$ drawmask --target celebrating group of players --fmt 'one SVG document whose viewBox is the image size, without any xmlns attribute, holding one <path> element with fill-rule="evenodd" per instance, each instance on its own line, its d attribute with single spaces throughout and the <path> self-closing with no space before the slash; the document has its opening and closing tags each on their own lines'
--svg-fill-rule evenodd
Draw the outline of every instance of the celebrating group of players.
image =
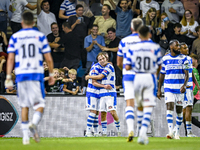
<svg viewBox="0 0 200 150">
<path fill-rule="evenodd" d="M 132 34 L 122 39 L 119 45 L 117 60 L 118 65 L 123 71 L 123 82 L 126 105 L 125 113 L 128 130 L 128 142 L 133 141 L 134 135 L 134 127 L 135 111 L 137 112 L 137 131 L 139 132 L 138 143 L 143 144 L 148 144 L 147 129 L 150 123 L 151 114 L 156 103 L 156 92 L 161 98 L 161 87 L 164 81 L 165 100 L 167 107 L 167 118 L 169 130 L 166 138 L 172 138 L 179 139 L 179 129 L 183 119 L 182 106 L 186 108 L 191 106 L 193 98 L 192 91 L 192 81 L 200 88 L 195 78 L 192 73 L 192 61 L 190 57 L 186 56 L 188 52 L 187 44 L 182 43 L 181 46 L 177 40 L 170 41 L 170 48 L 171 52 L 162 58 L 159 45 L 154 43 L 150 40 L 151 35 L 148 27 L 143 25 L 143 21 L 139 18 L 136 18 L 131 21 Z M 41 33 L 32 29 L 34 23 L 33 18 L 33 14 L 29 12 L 25 12 L 22 16 L 22 25 L 23 29 L 13 35 L 10 40 L 9 44 L 8 53 L 7 74 L 5 84 L 6 88 L 12 88 L 13 84 L 11 78 L 12 69 L 15 61 L 16 83 L 17 81 L 19 103 L 22 109 L 22 121 L 21 125 L 23 134 L 23 144 L 30 144 L 30 138 L 28 134 L 29 128 L 33 134 L 35 142 L 39 142 L 39 136 L 37 130 L 37 126 L 41 119 L 45 105 L 44 96 L 43 71 L 44 71 L 42 64 L 43 60 L 43 53 L 49 68 L 49 84 L 54 85 L 53 72 L 53 65 L 52 58 L 50 54 L 51 51 L 45 36 Z M 113 66 L 108 62 L 109 58 L 107 52 L 100 52 L 97 57 L 98 63 L 92 65 L 89 73 L 86 77 L 88 84 L 86 96 L 86 110 L 90 110 L 87 121 L 87 126 L 86 137 L 99 136 L 98 131 L 98 116 L 101 111 L 101 121 L 103 136 L 107 136 L 107 123 L 106 116 L 109 111 L 114 118 L 118 136 L 121 136 L 119 117 L 116 112 L 117 106 L 115 83 L 115 71 Z M 32 105 L 35 111 L 32 121 L 29 124 L 28 117 L 28 110 Z M 186 119 L 186 123 L 189 136 L 193 136 L 191 129 L 191 120 Z M 177 115 L 175 128 L 173 128 L 173 116 L 174 104 L 176 104 L 176 108 Z M 158 93 L 156 88 L 157 82 L 157 75 L 160 73 Z M 94 136 L 92 133 L 92 128 L 94 128 Z M 136 104 L 137 110 L 133 110 Z M 180 46 L 182 50 L 180 52 Z M 186 109 L 186 111 L 192 109 Z"/>
</svg>

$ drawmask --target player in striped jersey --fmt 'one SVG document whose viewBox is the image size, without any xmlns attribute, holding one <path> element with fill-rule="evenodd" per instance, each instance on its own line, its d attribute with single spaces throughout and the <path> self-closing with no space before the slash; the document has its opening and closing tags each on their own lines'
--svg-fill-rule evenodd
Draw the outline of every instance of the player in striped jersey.
<svg viewBox="0 0 200 150">
<path fill-rule="evenodd" d="M 123 82 L 124 94 L 126 102 L 126 107 L 125 111 L 126 121 L 128 129 L 128 133 L 129 135 L 127 141 L 129 142 L 133 141 L 134 133 L 134 95 L 133 82 L 135 74 L 133 71 L 134 70 L 126 70 L 125 67 L 126 63 L 126 59 L 129 48 L 131 45 L 135 45 L 136 43 L 141 41 L 141 40 L 138 35 L 138 29 L 143 25 L 143 21 L 139 18 L 134 18 L 131 22 L 131 27 L 132 33 L 131 35 L 126 37 L 121 40 L 119 45 L 119 49 L 117 53 L 117 64 L 120 69 L 124 69 L 122 70 L 123 78 Z M 143 114 L 142 110 L 137 110 L 138 122 L 141 123 Z M 137 126 L 138 128 L 140 127 L 138 126 Z"/>
<path fill-rule="evenodd" d="M 108 57 L 107 57 L 103 54 L 106 52 L 100 52 L 97 57 L 98 61 L 104 68 L 104 69 L 101 73 L 101 74 L 94 76 L 86 76 L 86 80 L 87 79 L 101 80 L 101 88 L 99 85 L 94 85 L 100 87 L 100 94 L 99 92 L 100 102 L 101 120 L 102 127 L 103 131 L 103 136 L 107 136 L 107 121 L 106 119 L 107 111 L 109 111 L 113 117 L 115 121 L 115 125 L 118 133 L 118 136 L 121 136 L 120 127 L 120 122 L 118 116 L 116 112 L 117 106 L 117 102 L 116 95 L 117 97 L 115 86 L 115 74 L 114 67 L 109 63 L 108 62 Z M 109 85 L 113 88 L 109 89 L 102 88 L 102 86 L 106 86 L 104 85 Z"/>
<path fill-rule="evenodd" d="M 94 131 L 94 136 L 98 136 L 98 123 L 99 105 L 100 102 L 99 97 L 100 87 L 107 89 L 111 89 L 112 87 L 109 85 L 103 85 L 99 84 L 102 82 L 99 80 L 96 81 L 92 79 L 89 79 L 86 93 L 86 110 L 90 110 L 90 112 L 88 116 L 87 123 L 86 137 L 91 137 L 93 136 L 91 132 L 92 127 L 93 125 Z M 91 76 L 99 75 L 104 69 L 100 63 L 95 63 L 91 68 L 89 74 Z M 99 87 L 93 85 L 98 85 L 96 84 L 101 85 Z"/>
<path fill-rule="evenodd" d="M 149 28 L 146 26 L 142 26 L 139 30 L 139 35 L 141 39 L 141 41 L 136 44 L 129 47 L 130 48 L 128 53 L 127 54 L 127 62 L 126 69 L 128 70 L 133 69 L 136 74 L 135 73 L 134 86 L 134 90 L 136 106 L 141 110 L 143 110 L 142 123 L 141 130 L 140 128 L 138 142 L 140 144 L 148 144 L 147 129 L 150 123 L 150 119 L 153 109 L 153 108 L 156 104 L 156 84 L 157 86 L 156 80 L 157 78 L 155 74 L 159 72 L 161 63 L 161 58 L 160 46 L 157 44 L 151 41 L 149 41 L 150 35 Z"/>
<path fill-rule="evenodd" d="M 67 22 L 69 18 L 69 17 L 73 15 L 76 15 L 76 1 L 74 0 L 64 0 L 60 7 L 59 16 L 60 19 L 66 19 Z"/>
<path fill-rule="evenodd" d="M 192 113 L 193 101 L 194 96 L 193 95 L 193 81 L 194 79 L 194 83 L 197 85 L 198 89 L 200 89 L 199 84 L 198 84 L 196 79 L 193 74 L 192 58 L 189 56 L 187 56 L 189 54 L 189 50 L 187 44 L 185 43 L 180 43 L 180 48 L 181 46 L 180 50 L 181 54 L 186 55 L 188 60 L 189 64 L 189 78 L 185 94 L 184 98 L 183 109 L 183 120 L 185 121 L 186 125 L 187 133 L 187 137 L 196 137 L 192 132 L 191 117 Z"/>
<path fill-rule="evenodd" d="M 25 12 L 22 16 L 22 25 L 23 29 L 16 33 L 11 36 L 9 43 L 8 53 L 7 70 L 7 74 L 5 84 L 6 88 L 12 88 L 13 84 L 11 78 L 11 74 L 13 67 L 15 61 L 15 68 L 16 80 L 18 89 L 17 91 L 19 100 L 19 104 L 21 108 L 21 116 L 22 120 L 21 127 L 23 134 L 23 144 L 29 144 L 30 142 L 28 132 L 29 128 L 33 134 L 35 142 L 39 142 L 39 136 L 37 131 L 37 127 L 42 117 L 45 105 L 45 101 L 44 80 L 43 55 L 48 65 L 49 71 L 49 84 L 53 85 L 55 81 L 53 77 L 53 61 L 51 55 L 51 50 L 45 35 L 42 33 L 33 29 L 34 22 L 34 18 L 32 12 Z M 31 105 L 35 111 L 32 121 L 29 125 L 28 122 L 28 113 Z"/>
<path fill-rule="evenodd" d="M 165 101 L 167 108 L 167 118 L 169 133 L 165 136 L 169 139 L 173 139 L 172 138 L 176 139 L 180 139 L 179 131 L 183 118 L 182 107 L 183 105 L 184 95 L 189 77 L 189 73 L 190 66 L 189 68 L 189 63 L 186 56 L 181 54 L 180 53 L 180 46 L 178 41 L 177 40 L 174 40 L 170 41 L 169 45 L 171 52 L 163 57 L 162 62 L 163 60 L 161 72 L 159 79 L 159 83 L 158 92 L 157 94 L 159 99 L 161 96 L 161 87 L 164 80 L 164 87 Z M 173 132 L 173 123 L 174 103 L 176 106 L 176 111 L 177 115 L 176 120 L 176 132 L 174 137 Z"/>
</svg>

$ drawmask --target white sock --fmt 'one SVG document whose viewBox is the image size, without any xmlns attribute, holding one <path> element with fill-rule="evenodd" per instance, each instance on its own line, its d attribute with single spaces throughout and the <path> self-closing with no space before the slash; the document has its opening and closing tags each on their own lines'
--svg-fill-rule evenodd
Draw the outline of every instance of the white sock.
<svg viewBox="0 0 200 150">
<path fill-rule="evenodd" d="M 167 111 L 167 115 L 166 116 L 168 124 L 169 133 L 172 133 L 173 131 L 173 115 L 174 111 L 168 110 Z"/>
<path fill-rule="evenodd" d="M 144 107 L 143 110 L 144 115 L 143 116 L 142 124 L 139 136 L 145 137 L 148 135 L 146 135 L 148 127 L 150 123 L 150 120 L 153 109 L 153 107 Z"/>
<path fill-rule="evenodd" d="M 186 124 L 187 134 L 191 134 L 192 132 L 192 128 L 191 121 L 186 121 Z"/>
<path fill-rule="evenodd" d="M 103 134 L 107 134 L 107 120 L 105 121 L 101 121 L 102 129 Z"/>
<path fill-rule="evenodd" d="M 137 110 L 137 130 L 138 136 L 140 131 L 141 127 L 143 118 L 143 111 L 141 111 Z"/>
<path fill-rule="evenodd" d="M 87 126 L 86 133 L 91 133 L 91 130 L 94 123 L 94 120 L 96 115 L 97 114 L 93 113 L 90 112 L 88 116 L 87 122 Z"/>
<path fill-rule="evenodd" d="M 128 135 L 132 130 L 134 133 L 134 108 L 130 106 L 127 106 L 125 110 L 126 124 L 127 122 L 128 131 Z"/>
<path fill-rule="evenodd" d="M 21 122 L 21 127 L 23 135 L 23 140 L 29 140 L 29 122 L 28 121 L 26 122 Z"/>
<path fill-rule="evenodd" d="M 119 121 L 114 121 L 115 123 L 115 127 L 116 125 L 117 132 L 120 132 L 120 121 L 118 120 Z"/>
<path fill-rule="evenodd" d="M 97 134 L 98 132 L 98 115 L 96 115 L 94 121 L 93 127 L 94 129 L 94 133 Z"/>
<path fill-rule="evenodd" d="M 179 130 L 183 120 L 183 113 L 177 113 L 176 122 L 176 133 L 174 134 L 179 135 Z"/>
<path fill-rule="evenodd" d="M 39 123 L 42 117 L 42 113 L 38 111 L 35 111 L 34 115 L 33 116 L 32 123 L 37 126 Z"/>
</svg>

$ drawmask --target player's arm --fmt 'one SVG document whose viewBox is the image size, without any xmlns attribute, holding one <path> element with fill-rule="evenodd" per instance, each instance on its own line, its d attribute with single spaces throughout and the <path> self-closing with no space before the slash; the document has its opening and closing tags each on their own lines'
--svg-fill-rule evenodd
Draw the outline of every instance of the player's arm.
<svg viewBox="0 0 200 150">
<path fill-rule="evenodd" d="M 187 83 L 189 79 L 189 71 L 188 70 L 184 70 L 185 75 L 184 82 L 184 83 L 180 90 L 181 93 L 184 93 L 186 89 Z"/>
<path fill-rule="evenodd" d="M 62 19 L 69 19 L 70 16 L 68 16 L 64 15 L 65 11 L 66 10 L 59 10 L 59 18 Z"/>
<path fill-rule="evenodd" d="M 117 65 L 122 71 L 123 65 L 123 57 L 117 56 Z"/>
<path fill-rule="evenodd" d="M 200 87 L 196 78 L 194 75 L 193 70 L 192 73 L 192 77 L 193 81 L 197 87 L 198 89 L 199 91 L 200 89 Z"/>
<path fill-rule="evenodd" d="M 104 85 L 99 83 L 95 80 L 92 80 L 92 82 L 93 86 L 98 87 L 104 88 L 107 89 L 112 89 L 111 85 Z"/>
<path fill-rule="evenodd" d="M 8 54 L 7 65 L 7 73 L 6 78 L 5 85 L 8 89 L 12 89 L 13 87 L 13 83 L 11 79 L 11 75 L 14 65 L 15 57 L 15 53 L 10 53 Z"/>
<path fill-rule="evenodd" d="M 52 57 L 50 53 L 46 53 L 45 52 L 44 57 L 47 63 L 49 70 L 49 85 L 54 85 L 55 83 L 55 79 L 53 77 L 53 70 L 54 66 L 53 65 L 53 61 Z"/>
<path fill-rule="evenodd" d="M 161 88 L 163 84 L 165 76 L 165 74 L 160 73 L 159 79 L 158 88 L 157 96 L 160 100 L 161 96 Z"/>
<path fill-rule="evenodd" d="M 104 74 L 100 74 L 98 75 L 93 76 L 87 75 L 86 74 L 85 79 L 88 80 L 88 79 L 99 80 L 103 79 L 105 76 Z"/>
</svg>

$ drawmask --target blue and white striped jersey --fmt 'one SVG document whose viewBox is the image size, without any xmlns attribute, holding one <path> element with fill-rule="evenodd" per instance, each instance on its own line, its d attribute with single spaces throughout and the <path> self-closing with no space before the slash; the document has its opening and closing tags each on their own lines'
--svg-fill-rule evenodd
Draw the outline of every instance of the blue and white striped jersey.
<svg viewBox="0 0 200 150">
<path fill-rule="evenodd" d="M 89 97 L 89 96 L 99 98 L 100 87 L 96 87 L 92 85 L 92 79 L 89 79 L 88 82 L 88 84 L 86 92 L 86 96 Z M 104 69 L 104 67 L 103 67 L 98 63 L 97 63 L 93 65 L 90 70 L 89 75 L 91 76 L 95 76 L 101 74 L 101 73 Z M 101 83 L 101 80 L 97 80 L 98 83 Z"/>
<path fill-rule="evenodd" d="M 162 59 L 163 63 L 162 64 L 162 68 L 160 73 L 165 74 L 164 85 L 164 92 L 168 92 L 178 94 L 182 93 L 180 91 L 181 86 L 183 86 L 185 79 L 184 81 L 185 75 L 184 70 L 189 70 L 189 63 L 186 56 L 181 54 L 176 56 L 172 56 L 171 54 L 166 54 Z"/>
<path fill-rule="evenodd" d="M 123 80 L 126 81 L 133 81 L 134 77 L 135 74 L 133 70 L 128 70 L 128 72 L 125 68 L 127 57 L 127 55 L 129 48 L 131 45 L 135 45 L 137 43 L 141 41 L 141 39 L 139 37 L 138 33 L 133 33 L 135 34 L 132 34 L 122 39 L 119 44 L 119 48 L 118 46 L 119 49 L 117 53 L 117 54 L 119 57 L 123 57 L 123 71 L 122 69 L 123 76 Z"/>
<path fill-rule="evenodd" d="M 158 66 L 162 64 L 162 58 L 160 50 L 160 46 L 157 44 L 151 41 L 143 41 L 136 43 L 136 44 L 129 47 L 129 50 L 127 54 L 127 65 L 131 65 L 134 72 L 139 73 L 151 73 L 153 74 L 157 72 Z"/>
<path fill-rule="evenodd" d="M 193 90 L 193 84 L 192 73 L 193 69 L 192 62 L 192 58 L 189 56 L 187 56 L 187 59 L 189 63 L 189 79 L 187 85 L 187 86 L 191 86 L 190 89 Z"/>
<path fill-rule="evenodd" d="M 70 0 L 67 0 L 63 1 L 63 2 L 60 7 L 60 10 L 64 10 L 65 12 L 65 16 L 67 16 L 76 15 L 76 11 L 75 7 L 76 9 L 76 5 L 75 1 L 73 2 L 68 1 Z"/>
<path fill-rule="evenodd" d="M 104 88 L 100 88 L 100 95 L 99 95 L 100 97 L 107 96 L 117 96 L 116 92 L 115 83 L 115 71 L 113 66 L 109 63 L 105 66 L 105 67 L 103 71 L 100 73 L 103 74 L 105 77 L 102 79 L 101 84 L 106 85 L 111 85 L 112 87 L 112 89 L 108 90 Z"/>
<path fill-rule="evenodd" d="M 52 52 L 51 51 L 48 42 L 45 35 L 42 33 L 31 28 L 27 29 L 23 29 L 16 33 L 12 35 L 9 42 L 9 46 L 7 52 L 10 53 L 15 53 L 15 68 L 16 82 L 31 80 L 39 81 L 43 82 L 44 75 L 43 60 L 43 54 Z"/>
</svg>

